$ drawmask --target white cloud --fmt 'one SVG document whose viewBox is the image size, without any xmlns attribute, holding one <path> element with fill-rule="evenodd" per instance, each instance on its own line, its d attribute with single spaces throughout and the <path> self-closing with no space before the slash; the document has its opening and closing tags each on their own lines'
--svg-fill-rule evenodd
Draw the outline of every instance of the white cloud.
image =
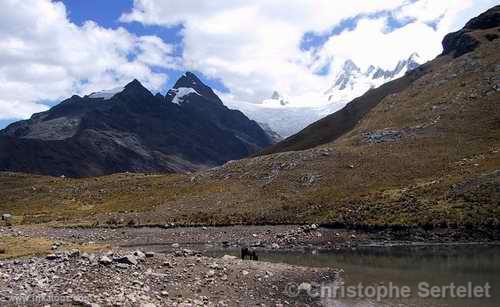
<svg viewBox="0 0 500 307">
<path fill-rule="evenodd" d="M 412 52 L 417 52 L 427 61 L 441 52 L 441 39 L 448 31 L 453 30 L 481 11 L 495 4 L 495 0 L 458 0 L 454 1 L 420 0 L 416 1 L 400 0 L 369 1 L 357 0 L 346 2 L 326 0 L 257 0 L 253 1 L 233 0 L 221 1 L 203 0 L 134 0 L 134 9 L 120 18 L 124 22 L 137 21 L 147 25 L 161 25 L 167 27 L 183 24 L 183 64 L 186 68 L 200 71 L 209 77 L 220 78 L 229 89 L 232 98 L 243 101 L 256 102 L 269 97 L 273 90 L 277 90 L 291 97 L 310 97 L 310 92 L 321 92 L 329 87 L 335 71 L 326 76 L 317 75 L 317 70 L 326 63 L 334 63 L 351 57 L 360 66 L 374 65 L 392 69 L 399 59 L 408 57 Z M 306 33 L 326 34 L 343 20 L 361 15 L 358 25 L 354 29 L 329 38 L 325 45 L 306 51 L 299 48 Z M 393 16 L 401 21 L 411 21 L 405 26 L 393 31 L 387 27 L 387 17 L 369 17 L 381 11 L 392 12 Z M 435 28 L 428 24 L 440 20 Z"/>
<path fill-rule="evenodd" d="M 334 64 L 342 64 L 340 62 L 349 59 L 353 60 L 358 66 L 364 69 L 371 65 L 378 66 L 384 69 L 393 69 L 398 60 L 405 59 L 413 53 L 418 53 L 423 60 L 430 60 L 440 53 L 441 47 L 442 34 L 425 23 L 417 22 L 411 23 L 404 27 L 388 32 L 387 23 L 387 18 L 379 18 L 377 19 L 365 19 L 360 21 L 352 31 L 345 31 L 338 35 L 331 37 L 319 51 L 320 56 L 325 58 L 322 62 L 331 62 Z M 332 65 L 334 69 L 338 65 Z"/>
<path fill-rule="evenodd" d="M 146 25 L 158 25 L 166 27 L 182 24 L 182 59 L 173 57 L 174 47 L 155 36 L 137 36 L 122 28 L 108 29 L 90 21 L 79 27 L 69 21 L 63 3 L 47 0 L 0 0 L 0 119 L 28 117 L 32 112 L 47 109 L 43 101 L 55 101 L 75 93 L 84 94 L 94 91 L 118 87 L 136 77 L 152 90 L 161 90 L 168 78 L 166 74 L 157 72 L 153 67 L 197 70 L 210 77 L 222 79 L 233 99 L 255 103 L 269 97 L 275 89 L 295 100 L 314 100 L 314 93 L 320 93 L 330 87 L 335 70 L 326 76 L 316 74 L 325 63 L 333 63 L 333 69 L 343 58 L 352 58 L 362 66 L 370 64 L 389 67 L 415 50 L 428 60 L 440 52 L 442 37 L 449 31 L 458 29 L 469 19 L 497 2 L 493 0 L 461 0 L 449 1 L 427 0 L 381 0 L 377 1 L 357 0 L 346 2 L 327 0 L 225 0 L 216 1 L 208 0 L 135 0 L 133 10 L 120 18 L 124 22 L 137 21 Z M 300 49 L 305 33 L 326 35 L 343 20 L 359 16 L 360 20 L 354 29 L 329 37 L 325 44 L 309 50 Z M 394 17 L 409 24 L 393 31 L 387 28 L 386 17 L 374 17 L 370 14 L 391 11 Z M 299 101 L 304 105 L 310 101 Z M 431 22 L 438 22 L 433 28 Z"/>
<path fill-rule="evenodd" d="M 155 66 L 164 67 L 175 67 L 175 62 L 171 56 L 174 47 L 153 36 L 136 36 L 122 28 L 114 29 L 106 29 L 93 22 L 86 22 L 81 28 L 69 21 L 63 3 L 46 0 L 1 0 L 0 21 L 0 119 L 29 117 L 33 112 L 43 111 L 47 108 L 42 101 L 52 101 L 65 98 L 75 93 L 86 94 L 94 91 L 122 86 L 134 78 L 138 79 L 152 90 L 160 90 L 164 85 L 168 75 L 153 72 L 151 68 Z"/>
<path fill-rule="evenodd" d="M 34 103 L 30 102 L 23 102 L 10 100 L 10 101 L 0 100 L 0 120 L 3 120 L 15 118 L 24 118 L 34 113 L 44 111 L 48 109 L 48 107 L 41 104 Z"/>
</svg>

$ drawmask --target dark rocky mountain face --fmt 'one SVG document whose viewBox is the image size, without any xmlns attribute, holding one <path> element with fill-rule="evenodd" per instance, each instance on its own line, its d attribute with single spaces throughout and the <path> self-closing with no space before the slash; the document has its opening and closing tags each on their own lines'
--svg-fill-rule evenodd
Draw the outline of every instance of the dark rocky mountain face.
<svg viewBox="0 0 500 307">
<path fill-rule="evenodd" d="M 470 33 L 476 30 L 483 30 L 496 27 L 500 25 L 500 5 L 498 5 L 472 19 L 460 30 L 446 35 L 443 41 L 443 55 L 453 55 L 454 57 L 458 57 L 474 50 L 480 45 L 480 41 Z M 485 37 L 490 41 L 500 38 L 500 34 L 489 34 Z"/>
<path fill-rule="evenodd" d="M 222 164 L 227 161 L 245 157 L 271 144 L 272 140 L 256 122 L 250 120 L 240 112 L 228 109 L 214 92 L 191 73 L 186 73 L 168 93 L 165 97 L 159 94 L 153 95 L 136 80 L 115 92 L 100 92 L 83 97 L 73 96 L 46 112 L 35 114 L 31 119 L 14 123 L 0 132 L 0 170 L 52 175 L 63 175 L 75 177 L 103 175 L 119 172 L 186 172 Z"/>
</svg>

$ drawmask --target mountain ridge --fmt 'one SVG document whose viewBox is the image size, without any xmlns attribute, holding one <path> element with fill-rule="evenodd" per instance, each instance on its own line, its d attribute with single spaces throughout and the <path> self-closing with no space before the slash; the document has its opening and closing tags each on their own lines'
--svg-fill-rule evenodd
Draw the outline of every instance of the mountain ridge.
<svg viewBox="0 0 500 307">
<path fill-rule="evenodd" d="M 232 160 L 247 156 L 254 152 L 271 144 L 272 140 L 256 122 L 250 120 L 240 112 L 228 109 L 211 89 L 204 84 L 192 73 L 187 73 L 177 82 L 177 88 L 193 85 L 185 82 L 197 82 L 194 86 L 202 95 L 186 95 L 186 103 L 178 105 L 172 102 L 177 94 L 169 90 L 170 96 L 154 95 L 137 80 L 132 81 L 116 92 L 103 91 L 80 97 L 75 95 L 45 112 L 34 114 L 30 119 L 14 123 L 0 131 L 0 169 L 50 175 L 62 175 L 74 177 L 102 175 L 118 172 L 185 172 L 214 166 Z"/>
</svg>

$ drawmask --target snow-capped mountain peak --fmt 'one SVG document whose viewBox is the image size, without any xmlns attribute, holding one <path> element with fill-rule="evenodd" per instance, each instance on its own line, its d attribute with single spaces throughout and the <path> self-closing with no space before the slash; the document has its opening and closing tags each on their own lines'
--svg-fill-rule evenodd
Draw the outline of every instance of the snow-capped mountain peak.
<svg viewBox="0 0 500 307">
<path fill-rule="evenodd" d="M 222 104 L 222 102 L 220 99 L 209 86 L 205 85 L 194 73 L 190 72 L 185 72 L 177 81 L 174 86 L 167 95 L 173 98 L 173 99 L 186 96 L 186 95 L 195 93 L 215 103 Z M 175 103 L 177 102 L 171 101 Z"/>
<path fill-rule="evenodd" d="M 332 87 L 328 89 L 325 93 L 328 97 L 328 101 L 335 103 L 342 102 L 347 102 L 363 94 L 371 88 L 377 87 L 396 78 L 403 76 L 406 72 L 414 69 L 420 65 L 420 56 L 416 53 L 412 53 L 407 59 L 401 60 L 397 63 L 393 69 L 385 69 L 371 65 L 368 68 L 364 73 L 352 60 L 346 60 L 341 70 L 337 74 Z"/>
<path fill-rule="evenodd" d="M 88 98 L 99 99 L 108 100 L 110 99 L 117 94 L 123 92 L 125 88 L 123 87 L 119 87 L 109 90 L 104 90 L 92 93 L 89 96 L 88 94 Z"/>
<path fill-rule="evenodd" d="M 337 71 L 333 71 L 331 82 L 332 86 L 324 91 L 320 91 L 299 96 L 288 96 L 280 91 L 274 91 L 269 99 L 265 99 L 261 104 L 243 103 L 233 103 L 232 107 L 240 110 L 252 119 L 266 124 L 282 136 L 287 137 L 299 131 L 315 121 L 344 107 L 347 103 L 360 96 L 372 88 L 378 87 L 385 83 L 402 76 L 408 71 L 412 70 L 420 65 L 421 59 L 417 53 L 413 53 L 408 57 L 395 63 L 392 70 L 371 65 L 365 69 L 360 67 L 352 60 L 347 60 L 340 64 Z"/>
</svg>

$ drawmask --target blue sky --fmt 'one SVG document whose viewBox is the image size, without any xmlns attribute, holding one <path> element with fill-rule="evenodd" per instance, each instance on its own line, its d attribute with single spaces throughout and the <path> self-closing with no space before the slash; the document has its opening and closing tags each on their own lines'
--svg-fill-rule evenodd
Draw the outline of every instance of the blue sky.
<svg viewBox="0 0 500 307">
<path fill-rule="evenodd" d="M 233 106 L 260 103 L 277 91 L 287 96 L 292 103 L 316 105 L 324 97 L 316 95 L 329 88 L 344 61 L 353 60 L 361 69 L 372 65 L 387 69 L 393 68 L 398 61 L 417 51 L 424 62 L 431 59 L 441 52 L 441 41 L 444 35 L 461 27 L 466 21 L 495 4 L 497 0 L 467 0 L 445 1 L 423 0 L 354 0 L 348 4 L 339 1 L 317 0 L 312 5 L 310 0 L 182 0 L 20 0 L 3 3 L 1 13 L 0 41 L 4 44 L 0 51 L 0 79 L 5 81 L 0 84 L 0 127 L 46 109 L 65 98 L 75 94 L 85 95 L 95 91 L 119 87 L 136 78 L 152 91 L 165 93 L 185 70 L 193 71 L 206 83 L 218 91 L 224 102 Z"/>
<path fill-rule="evenodd" d="M 125 12 L 131 11 L 133 7 L 133 0 L 71 0 L 61 0 L 65 5 L 71 22 L 81 26 L 85 22 L 89 20 L 94 21 L 101 26 L 107 28 L 115 28 L 122 27 L 139 36 L 148 35 L 158 36 L 166 42 L 176 45 L 174 56 L 182 56 L 182 34 L 181 36 L 182 25 L 167 27 L 152 25 L 144 25 L 138 22 L 125 23 L 119 21 L 120 16 Z M 156 68 L 156 70 L 167 74 L 169 78 L 161 92 L 164 93 L 174 85 L 176 80 L 185 72 L 182 70 L 174 70 L 170 69 Z M 216 79 L 205 78 L 203 74 L 195 71 L 204 82 L 220 91 L 225 91 L 226 89 L 222 83 Z"/>
</svg>

